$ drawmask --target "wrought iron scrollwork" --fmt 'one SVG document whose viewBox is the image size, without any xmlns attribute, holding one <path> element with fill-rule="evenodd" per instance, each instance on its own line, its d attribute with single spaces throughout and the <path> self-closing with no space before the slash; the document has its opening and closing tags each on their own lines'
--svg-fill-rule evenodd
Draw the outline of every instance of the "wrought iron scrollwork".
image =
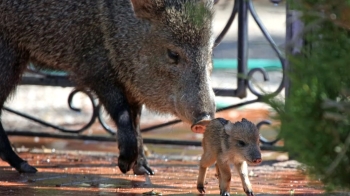
<svg viewBox="0 0 350 196">
<path fill-rule="evenodd" d="M 79 89 L 75 89 L 69 94 L 68 99 L 68 107 L 72 110 L 76 112 L 80 112 L 81 110 L 80 109 L 73 106 L 72 101 L 74 97 L 77 93 L 82 93 L 86 95 L 89 99 L 91 103 L 93 112 L 88 122 L 82 127 L 78 129 L 68 129 L 61 126 L 55 125 L 49 122 L 47 122 L 32 116 L 12 109 L 4 106 L 3 108 L 4 110 L 35 122 L 44 126 L 49 127 L 64 133 L 79 134 L 83 132 L 89 128 L 94 123 L 96 119 L 99 114 L 99 105 L 97 104 L 95 99 L 91 92 L 85 90 Z"/>
<path fill-rule="evenodd" d="M 269 76 L 267 72 L 266 73 L 265 69 L 261 68 L 255 68 L 251 69 L 248 73 L 248 82 L 247 86 L 251 93 L 258 97 L 259 98 L 263 97 L 264 95 L 257 91 L 253 85 L 253 81 L 252 80 L 253 76 L 256 72 L 260 72 L 263 75 L 264 81 L 269 81 Z"/>
<path fill-rule="evenodd" d="M 214 47 L 217 47 L 221 42 L 230 28 L 234 20 L 236 15 L 238 12 L 238 4 L 236 2 L 238 1 L 235 1 L 232 11 L 232 12 L 223 30 L 222 31 L 215 40 L 214 45 Z"/>
<path fill-rule="evenodd" d="M 276 139 L 272 140 L 271 141 L 265 138 L 264 136 L 260 135 L 260 141 L 262 144 L 269 145 L 273 145 L 279 141 L 281 139 L 277 137 Z M 264 125 L 271 125 L 271 122 L 267 120 L 264 120 L 260 122 L 256 125 L 259 130 L 260 130 L 261 126 Z"/>
<path fill-rule="evenodd" d="M 276 90 L 276 91 L 269 94 L 269 96 L 275 96 L 277 95 L 284 89 L 285 85 L 285 69 L 286 71 L 285 65 L 286 59 L 278 48 L 277 44 L 275 43 L 273 39 L 268 32 L 264 26 L 258 15 L 255 10 L 254 6 L 251 0 L 249 0 L 248 3 L 248 7 L 253 18 L 263 34 L 266 39 L 269 43 L 272 48 L 275 52 L 281 63 L 282 69 L 282 77 L 281 82 L 279 86 Z"/>
<path fill-rule="evenodd" d="M 103 117 L 103 111 L 102 113 L 103 107 L 100 105 L 98 105 L 98 115 L 97 117 L 101 125 L 104 129 L 106 131 L 110 134 L 114 136 L 115 135 L 116 135 L 117 130 L 112 129 L 106 122 L 104 118 Z"/>
</svg>

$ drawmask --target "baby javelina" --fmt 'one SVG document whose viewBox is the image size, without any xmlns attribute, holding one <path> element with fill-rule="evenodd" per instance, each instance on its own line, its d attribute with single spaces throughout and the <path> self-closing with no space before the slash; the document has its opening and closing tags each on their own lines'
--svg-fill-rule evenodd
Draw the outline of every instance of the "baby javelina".
<svg viewBox="0 0 350 196">
<path fill-rule="evenodd" d="M 230 196 L 229 191 L 231 178 L 230 163 L 233 163 L 240 176 L 244 191 L 249 196 L 255 195 L 253 193 L 252 187 L 248 178 L 248 165 L 257 165 L 262 162 L 259 144 L 259 131 L 253 123 L 243 118 L 241 122 L 232 123 L 229 121 L 222 118 L 216 118 L 208 123 L 202 142 L 204 152 L 201 158 L 198 178 L 197 183 L 197 188 L 200 193 L 205 193 L 204 181 L 206 176 L 207 168 L 216 162 L 216 171 L 219 182 L 220 194 L 222 196 Z"/>
</svg>

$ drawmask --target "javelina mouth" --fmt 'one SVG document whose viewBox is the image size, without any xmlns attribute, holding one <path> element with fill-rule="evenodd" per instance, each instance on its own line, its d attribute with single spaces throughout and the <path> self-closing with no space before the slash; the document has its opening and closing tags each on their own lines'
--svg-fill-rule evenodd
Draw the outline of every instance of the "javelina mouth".
<svg viewBox="0 0 350 196">
<path fill-rule="evenodd" d="M 254 161 L 248 160 L 250 161 L 247 160 L 248 165 L 255 166 L 261 164 L 262 160 L 260 157 L 259 160 L 252 160 Z"/>
<path fill-rule="evenodd" d="M 211 115 L 207 115 L 205 116 L 199 120 L 197 121 L 193 124 L 192 123 L 191 130 L 195 133 L 204 133 L 207 125 L 209 124 L 212 119 L 210 116 Z"/>
</svg>

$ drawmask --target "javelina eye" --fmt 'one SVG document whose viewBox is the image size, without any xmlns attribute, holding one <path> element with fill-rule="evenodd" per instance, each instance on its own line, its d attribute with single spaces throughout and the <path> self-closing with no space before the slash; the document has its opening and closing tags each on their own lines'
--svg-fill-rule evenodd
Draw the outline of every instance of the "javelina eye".
<svg viewBox="0 0 350 196">
<path fill-rule="evenodd" d="M 179 54 L 178 53 L 173 51 L 169 49 L 167 50 L 168 56 L 173 62 L 174 63 L 176 63 L 177 64 L 179 60 Z"/>
<path fill-rule="evenodd" d="M 246 143 L 244 141 L 238 140 L 238 146 L 242 147 L 246 146 Z"/>
</svg>

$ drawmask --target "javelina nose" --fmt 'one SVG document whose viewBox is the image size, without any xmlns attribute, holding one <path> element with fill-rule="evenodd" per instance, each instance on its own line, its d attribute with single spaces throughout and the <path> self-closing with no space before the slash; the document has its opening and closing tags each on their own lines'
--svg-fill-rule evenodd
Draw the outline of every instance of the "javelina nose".
<svg viewBox="0 0 350 196">
<path fill-rule="evenodd" d="M 261 158 L 257 158 L 253 160 L 253 163 L 258 164 L 259 164 L 263 161 L 262 160 Z"/>
</svg>

